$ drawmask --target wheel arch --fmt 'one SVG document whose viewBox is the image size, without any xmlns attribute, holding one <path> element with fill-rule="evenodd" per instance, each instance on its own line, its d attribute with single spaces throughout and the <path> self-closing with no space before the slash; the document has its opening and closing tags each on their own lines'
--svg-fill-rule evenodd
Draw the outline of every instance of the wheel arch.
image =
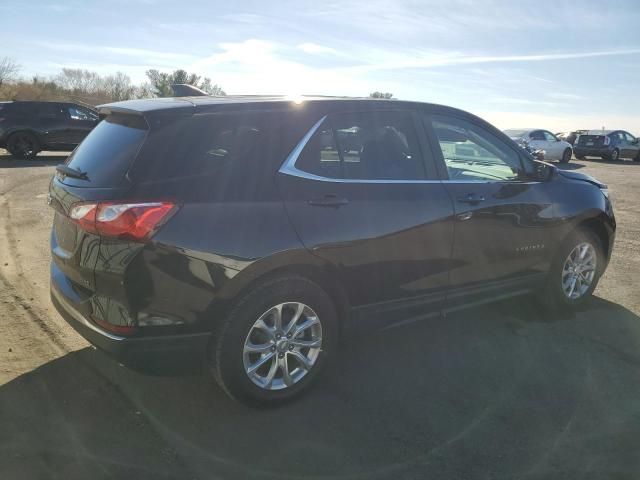
<svg viewBox="0 0 640 480">
<path fill-rule="evenodd" d="M 346 289 L 342 283 L 336 270 L 331 264 L 305 250 L 300 250 L 280 253 L 260 260 L 238 273 L 236 281 L 231 281 L 221 296 L 226 299 L 225 304 L 225 309 L 232 308 L 233 302 L 263 282 L 279 277 L 295 275 L 305 278 L 316 284 L 326 292 L 335 306 L 341 332 L 345 329 L 350 317 L 350 304 Z"/>
</svg>

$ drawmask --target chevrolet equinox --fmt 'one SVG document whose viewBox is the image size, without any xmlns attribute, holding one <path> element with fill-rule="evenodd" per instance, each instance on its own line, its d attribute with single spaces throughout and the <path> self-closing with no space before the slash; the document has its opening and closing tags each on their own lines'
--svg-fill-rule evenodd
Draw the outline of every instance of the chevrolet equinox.
<svg viewBox="0 0 640 480">
<path fill-rule="evenodd" d="M 299 102 L 280 97 L 197 97 L 127 101 L 100 106 L 102 120 L 57 171 L 50 184 L 49 204 L 55 211 L 51 240 L 51 296 L 58 311 L 81 335 L 125 364 L 156 358 L 181 359 L 195 354 L 204 361 L 221 387 L 233 398 L 248 403 L 278 403 L 307 389 L 336 351 L 340 337 L 352 328 L 374 329 L 515 295 L 533 293 L 550 307 L 576 307 L 590 297 L 609 260 L 614 242 L 615 220 L 606 185 L 586 175 L 560 169 L 534 159 L 499 130 L 472 114 L 444 106 L 391 100 L 308 97 Z"/>
</svg>

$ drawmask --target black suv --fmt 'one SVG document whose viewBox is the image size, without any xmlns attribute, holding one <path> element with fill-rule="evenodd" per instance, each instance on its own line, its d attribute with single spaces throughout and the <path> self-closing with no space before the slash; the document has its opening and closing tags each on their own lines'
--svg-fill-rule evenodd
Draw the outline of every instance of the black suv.
<svg viewBox="0 0 640 480">
<path fill-rule="evenodd" d="M 608 263 L 614 242 L 615 221 L 606 186 L 591 177 L 536 161 L 500 131 L 473 115 L 445 106 L 386 100 L 308 98 L 298 103 L 281 98 L 190 98 L 129 101 L 101 106 L 100 113 L 106 117 L 58 170 L 50 185 L 49 203 L 55 210 L 52 237 L 51 291 L 53 303 L 70 324 L 94 344 L 131 366 L 146 358 L 180 359 L 200 354 L 229 396 L 248 402 L 278 402 L 305 390 L 336 350 L 339 338 L 354 328 L 374 329 L 513 295 L 535 292 L 549 305 L 572 307 L 589 298 Z"/>
<path fill-rule="evenodd" d="M 98 123 L 99 119 L 98 113 L 90 108 L 73 103 L 61 102 L 16 101 L 18 102 L 0 102 L 0 148 L 6 148 L 14 157 L 21 158 L 34 157 L 41 150 L 61 151 L 69 151 L 74 149 Z"/>
</svg>

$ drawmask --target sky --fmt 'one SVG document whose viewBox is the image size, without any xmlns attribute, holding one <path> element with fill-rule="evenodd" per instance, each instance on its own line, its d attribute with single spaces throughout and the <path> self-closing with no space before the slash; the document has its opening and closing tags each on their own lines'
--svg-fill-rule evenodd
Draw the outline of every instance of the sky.
<svg viewBox="0 0 640 480">
<path fill-rule="evenodd" d="M 392 92 L 396 98 L 445 104 L 478 114 L 500 128 L 532 127 L 560 131 L 573 129 L 622 128 L 640 136 L 640 0 L 523 1 L 515 0 L 338 1 L 330 0 L 261 1 L 117 0 L 84 1 L 0 0 L 0 57 L 10 56 L 22 66 L 22 76 L 53 76 L 64 67 L 89 69 L 104 74 L 123 71 L 136 83 L 145 81 L 145 71 L 153 67 L 166 72 L 179 68 L 209 77 L 229 94 L 309 94 L 365 96 L 374 91 Z"/>
</svg>

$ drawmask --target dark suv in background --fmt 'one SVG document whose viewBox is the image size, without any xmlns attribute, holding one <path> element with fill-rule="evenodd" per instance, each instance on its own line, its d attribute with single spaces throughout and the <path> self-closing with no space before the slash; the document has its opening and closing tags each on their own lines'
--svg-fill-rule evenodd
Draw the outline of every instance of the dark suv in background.
<svg viewBox="0 0 640 480">
<path fill-rule="evenodd" d="M 69 151 L 74 149 L 98 123 L 99 119 L 98 112 L 86 106 L 65 102 L 14 101 L 10 102 L 0 102 L 0 148 L 6 148 L 14 157 L 21 158 L 33 157 L 42 150 L 61 151 Z"/>
<path fill-rule="evenodd" d="M 640 162 L 640 140 L 624 130 L 595 130 L 580 135 L 574 147 L 574 151 L 576 158 L 583 159 L 588 156 L 592 156 L 601 157 L 603 160 L 616 161 L 622 158 L 632 159 L 637 162 Z"/>
<path fill-rule="evenodd" d="M 53 304 L 71 325 L 93 343 L 128 365 L 156 357 L 179 359 L 198 353 L 229 396 L 248 402 L 278 403 L 306 389 L 336 351 L 339 338 L 355 328 L 369 330 L 532 291 L 550 306 L 573 307 L 588 299 L 607 265 L 614 242 L 615 221 L 606 186 L 591 177 L 538 162 L 497 129 L 473 115 L 445 106 L 385 100 L 309 98 L 297 103 L 281 98 L 197 97 L 131 101 L 102 106 L 104 119 L 58 170 L 50 185 L 49 203 L 55 212 L 51 237 L 51 292 Z"/>
</svg>

